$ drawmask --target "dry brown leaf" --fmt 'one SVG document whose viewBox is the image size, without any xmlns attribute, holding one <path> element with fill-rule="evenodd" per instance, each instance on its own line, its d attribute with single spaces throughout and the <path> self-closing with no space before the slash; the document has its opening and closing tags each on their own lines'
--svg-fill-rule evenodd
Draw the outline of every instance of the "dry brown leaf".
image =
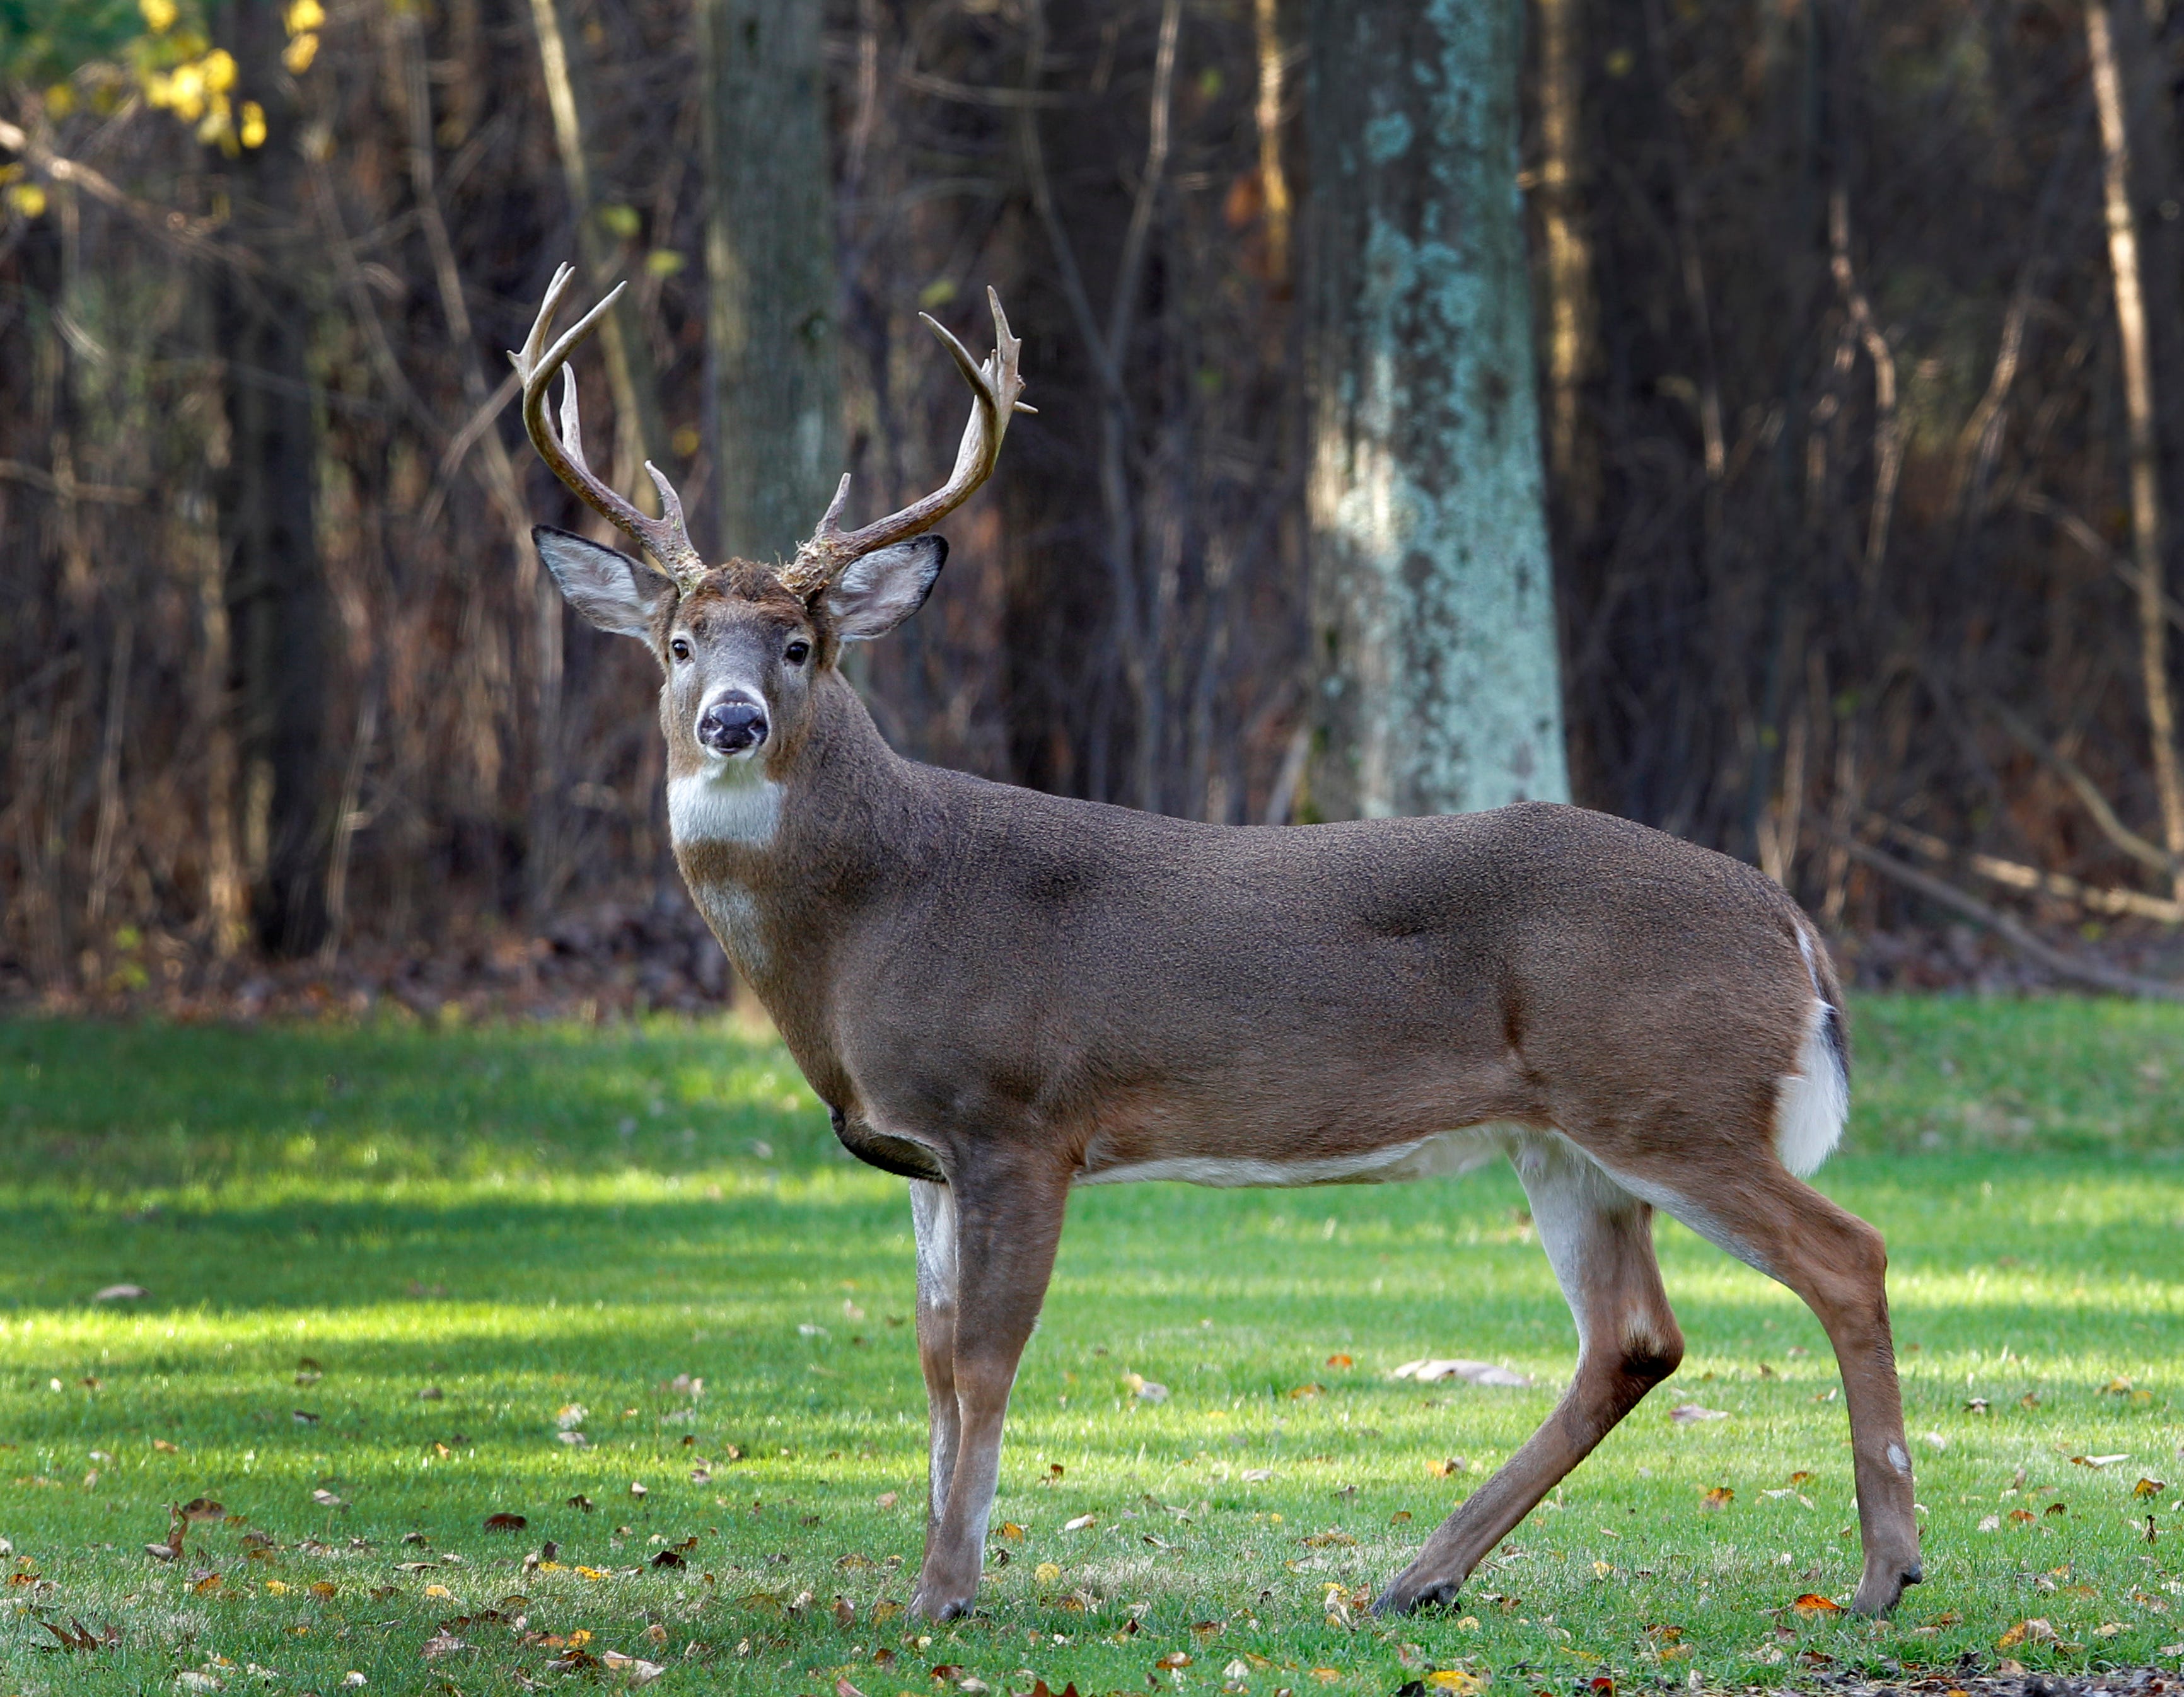
<svg viewBox="0 0 2184 1697">
<path fill-rule="evenodd" d="M 483 1522 L 483 1528 L 490 1532 L 521 1531 L 527 1528 L 528 1520 L 524 1515 L 506 1511 L 500 1511 L 488 1516 Z"/>
<path fill-rule="evenodd" d="M 187 1521 L 199 1522 L 221 1521 L 226 1516 L 224 1505 L 203 1497 L 198 1497 L 182 1506 L 181 1513 Z"/>
</svg>

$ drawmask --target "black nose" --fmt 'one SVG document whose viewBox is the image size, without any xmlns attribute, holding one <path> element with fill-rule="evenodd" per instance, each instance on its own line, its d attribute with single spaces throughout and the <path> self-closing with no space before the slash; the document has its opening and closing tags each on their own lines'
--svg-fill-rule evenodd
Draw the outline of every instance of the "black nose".
<svg viewBox="0 0 2184 1697">
<path fill-rule="evenodd" d="M 768 732 L 768 724 L 763 705 L 748 697 L 732 696 L 710 704 L 700 716 L 697 729 L 698 740 L 706 748 L 725 754 L 733 754 L 762 744 Z"/>
</svg>

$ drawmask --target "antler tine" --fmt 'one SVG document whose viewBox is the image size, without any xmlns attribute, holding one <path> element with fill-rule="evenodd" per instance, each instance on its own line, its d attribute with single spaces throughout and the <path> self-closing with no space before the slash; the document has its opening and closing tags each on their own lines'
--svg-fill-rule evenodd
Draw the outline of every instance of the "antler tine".
<svg viewBox="0 0 2184 1697">
<path fill-rule="evenodd" d="M 523 386 L 523 419 L 533 447 L 560 481 L 588 505 L 644 548 L 664 570 L 686 592 L 707 569 L 689 539 L 680 500 L 665 476 L 648 461 L 646 469 L 661 493 L 663 516 L 653 520 L 590 470 L 582 448 L 577 379 L 567 363 L 576 348 L 592 334 L 627 284 L 618 284 L 549 348 L 544 344 L 554 316 L 575 276 L 574 267 L 565 264 L 556 271 L 521 351 L 509 355 Z M 559 437 L 549 423 L 545 403 L 555 372 L 564 373 Z"/>
<path fill-rule="evenodd" d="M 845 475 L 819 525 L 782 574 L 783 583 L 798 593 L 809 593 L 833 581 L 856 558 L 926 531 L 967 499 L 994 470 L 1009 420 L 1016 411 L 1034 412 L 1018 399 L 1024 385 L 1017 370 L 1022 342 L 1011 334 L 996 290 L 987 290 L 996 334 L 994 351 L 983 363 L 975 360 L 956 337 L 928 314 L 919 314 L 947 349 L 975 398 L 950 476 L 942 487 L 895 513 L 846 534 L 838 526 L 851 480 Z"/>
</svg>

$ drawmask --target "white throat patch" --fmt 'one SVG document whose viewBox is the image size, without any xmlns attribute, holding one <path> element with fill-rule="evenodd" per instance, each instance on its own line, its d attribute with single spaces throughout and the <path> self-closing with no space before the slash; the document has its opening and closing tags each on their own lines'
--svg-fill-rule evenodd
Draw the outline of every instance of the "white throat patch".
<svg viewBox="0 0 2184 1697">
<path fill-rule="evenodd" d="M 671 838 L 677 844 L 724 841 L 760 848 L 770 843 L 778 830 L 782 786 L 765 777 L 754 758 L 712 762 L 712 770 L 673 779 L 668 784 L 668 810 Z"/>
</svg>

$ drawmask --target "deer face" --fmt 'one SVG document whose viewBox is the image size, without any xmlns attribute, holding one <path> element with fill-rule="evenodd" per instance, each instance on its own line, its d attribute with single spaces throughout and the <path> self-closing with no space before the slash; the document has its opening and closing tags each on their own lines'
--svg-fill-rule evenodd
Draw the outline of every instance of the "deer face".
<svg viewBox="0 0 2184 1697">
<path fill-rule="evenodd" d="M 894 628 L 922 606 L 945 559 L 946 543 L 929 535 L 874 552 L 855 561 L 838 580 L 806 597 L 793 593 L 769 569 L 740 561 L 705 573 L 685 592 L 638 560 L 575 535 L 541 526 L 532 532 L 540 554 L 571 604 L 596 627 L 645 642 L 662 667 L 661 721 L 669 747 L 671 778 L 702 776 L 738 782 L 737 767 L 766 767 L 773 753 L 798 744 L 817 679 L 833 670 L 844 643 L 872 639 Z"/>
</svg>

